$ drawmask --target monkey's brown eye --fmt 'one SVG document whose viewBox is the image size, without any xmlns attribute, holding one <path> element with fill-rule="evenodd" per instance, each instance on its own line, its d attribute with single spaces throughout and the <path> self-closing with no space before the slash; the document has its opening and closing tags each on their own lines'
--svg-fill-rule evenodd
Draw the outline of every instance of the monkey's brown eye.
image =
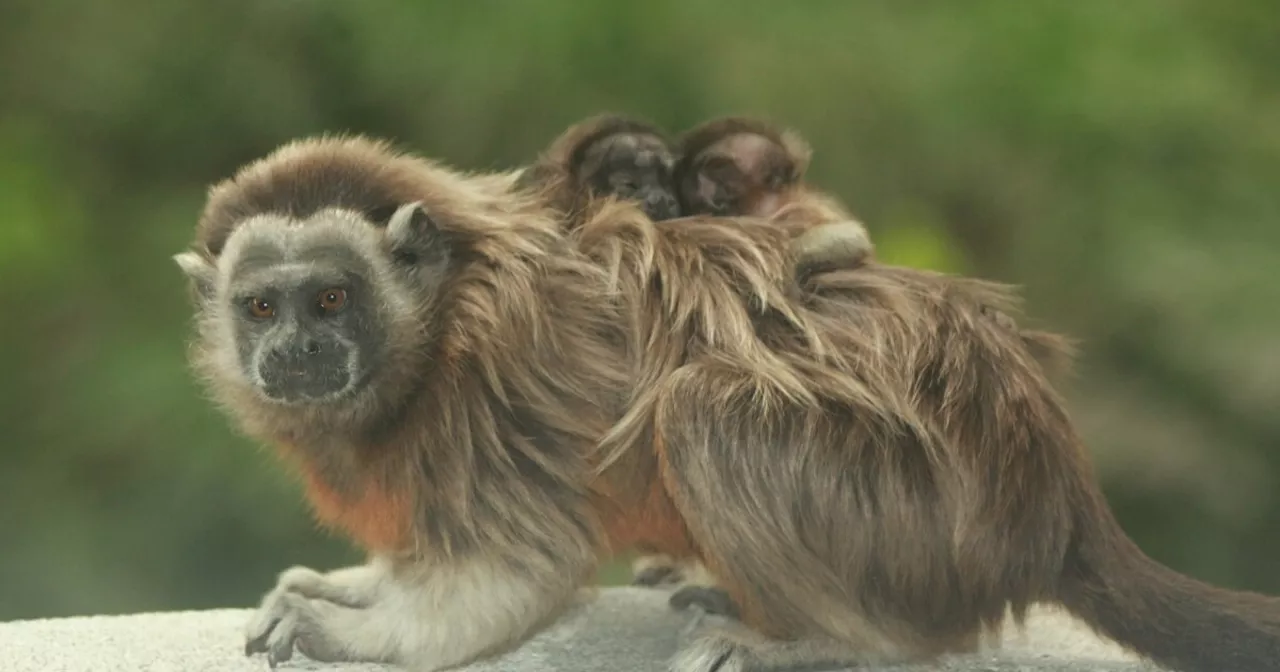
<svg viewBox="0 0 1280 672">
<path fill-rule="evenodd" d="M 318 303 L 323 312 L 327 314 L 332 314 L 342 309 L 345 305 L 347 298 L 346 290 L 339 288 L 331 288 L 323 291 L 318 295 Z"/>
<path fill-rule="evenodd" d="M 264 299 L 257 297 L 249 298 L 248 305 L 248 309 L 251 315 L 257 318 L 266 319 L 274 316 L 275 309 L 273 305 Z"/>
</svg>

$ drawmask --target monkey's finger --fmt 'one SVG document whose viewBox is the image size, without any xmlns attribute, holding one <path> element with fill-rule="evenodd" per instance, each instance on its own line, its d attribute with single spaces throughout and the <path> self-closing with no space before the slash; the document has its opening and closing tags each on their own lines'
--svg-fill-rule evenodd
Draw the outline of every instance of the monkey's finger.
<svg viewBox="0 0 1280 672">
<path fill-rule="evenodd" d="M 273 670 L 279 663 L 291 660 L 295 641 L 297 636 L 299 615 L 297 609 L 290 609 L 279 621 L 270 634 L 266 642 L 268 663 Z"/>
<path fill-rule="evenodd" d="M 280 618 L 272 618 L 266 622 L 266 626 L 260 629 L 260 634 L 247 636 L 244 649 L 246 656 L 251 656 L 258 653 L 264 653 L 268 650 L 266 644 L 269 636 L 273 631 L 279 622 Z"/>
<path fill-rule="evenodd" d="M 260 638 L 246 641 L 244 648 L 244 652 L 246 657 L 254 655 L 258 653 L 262 653 L 266 651 L 265 644 L 265 636 Z"/>
<path fill-rule="evenodd" d="M 736 619 L 739 615 L 738 608 L 725 590 L 719 588 L 700 586 L 685 586 L 675 591 L 669 598 L 669 606 L 678 611 L 683 611 L 695 606 L 702 608 L 708 614 L 723 616 Z"/>
<path fill-rule="evenodd" d="M 244 651 L 246 656 L 251 656 L 257 653 L 264 653 L 268 650 L 266 644 L 269 636 L 277 626 L 282 616 L 282 610 L 281 591 L 273 591 L 263 602 L 259 609 L 254 613 L 246 627 L 245 635 L 246 639 Z"/>
</svg>

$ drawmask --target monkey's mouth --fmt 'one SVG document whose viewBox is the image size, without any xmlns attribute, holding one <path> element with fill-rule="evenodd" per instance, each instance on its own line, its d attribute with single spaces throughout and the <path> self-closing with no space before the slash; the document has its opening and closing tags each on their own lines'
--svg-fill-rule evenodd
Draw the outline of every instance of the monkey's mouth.
<svg viewBox="0 0 1280 672">
<path fill-rule="evenodd" d="M 330 368 L 282 367 L 271 371 L 263 371 L 257 386 L 258 392 L 270 402 L 287 405 L 301 405 L 331 403 L 342 399 L 353 393 L 356 387 L 356 380 L 346 368 Z"/>
</svg>

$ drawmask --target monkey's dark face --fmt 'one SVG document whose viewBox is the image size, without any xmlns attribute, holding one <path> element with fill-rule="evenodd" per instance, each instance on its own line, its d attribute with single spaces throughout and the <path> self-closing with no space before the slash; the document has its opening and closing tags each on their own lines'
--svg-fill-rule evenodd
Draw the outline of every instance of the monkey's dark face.
<svg viewBox="0 0 1280 672">
<path fill-rule="evenodd" d="M 432 255 L 429 237 L 418 235 L 426 215 L 416 205 L 403 208 L 391 217 L 399 243 L 392 240 L 392 226 L 378 227 L 359 214 L 336 210 L 323 211 L 301 222 L 276 215 L 258 215 L 238 226 L 214 264 L 191 253 L 179 255 L 178 260 L 199 288 L 201 318 L 198 366 L 211 378 L 216 390 L 239 407 L 247 403 L 283 409 L 338 409 L 347 417 L 360 412 L 374 396 L 390 394 L 403 387 L 405 372 L 425 356 L 427 332 L 419 320 L 419 310 L 430 293 L 426 280 L 445 258 Z M 412 253 L 413 264 L 398 260 Z"/>
<path fill-rule="evenodd" d="M 576 172 L 578 182 L 594 193 L 602 195 L 609 194 L 636 202 L 652 220 L 659 221 L 674 218 L 680 215 L 672 177 L 673 156 L 662 139 L 647 134 L 619 133 L 598 140 L 585 152 Z"/>
<path fill-rule="evenodd" d="M 236 348 L 243 374 L 267 401 L 286 404 L 321 403 L 340 399 L 362 385 L 379 362 L 386 335 L 367 279 L 373 270 L 349 247 L 328 244 L 302 245 L 292 249 L 267 241 L 257 241 L 242 249 L 230 274 L 227 298 L 232 304 L 226 307 L 233 319 Z"/>
</svg>

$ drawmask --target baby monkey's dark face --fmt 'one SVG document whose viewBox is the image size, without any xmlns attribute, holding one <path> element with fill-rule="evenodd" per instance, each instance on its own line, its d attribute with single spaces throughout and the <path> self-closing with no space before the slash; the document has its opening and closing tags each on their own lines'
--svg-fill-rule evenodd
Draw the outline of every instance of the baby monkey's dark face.
<svg viewBox="0 0 1280 672">
<path fill-rule="evenodd" d="M 674 157 L 662 139 L 648 134 L 625 132 L 610 135 L 595 141 L 583 155 L 576 172 L 578 182 L 597 194 L 609 194 L 636 202 L 652 220 L 659 221 L 680 216 L 672 175 Z"/>
</svg>

